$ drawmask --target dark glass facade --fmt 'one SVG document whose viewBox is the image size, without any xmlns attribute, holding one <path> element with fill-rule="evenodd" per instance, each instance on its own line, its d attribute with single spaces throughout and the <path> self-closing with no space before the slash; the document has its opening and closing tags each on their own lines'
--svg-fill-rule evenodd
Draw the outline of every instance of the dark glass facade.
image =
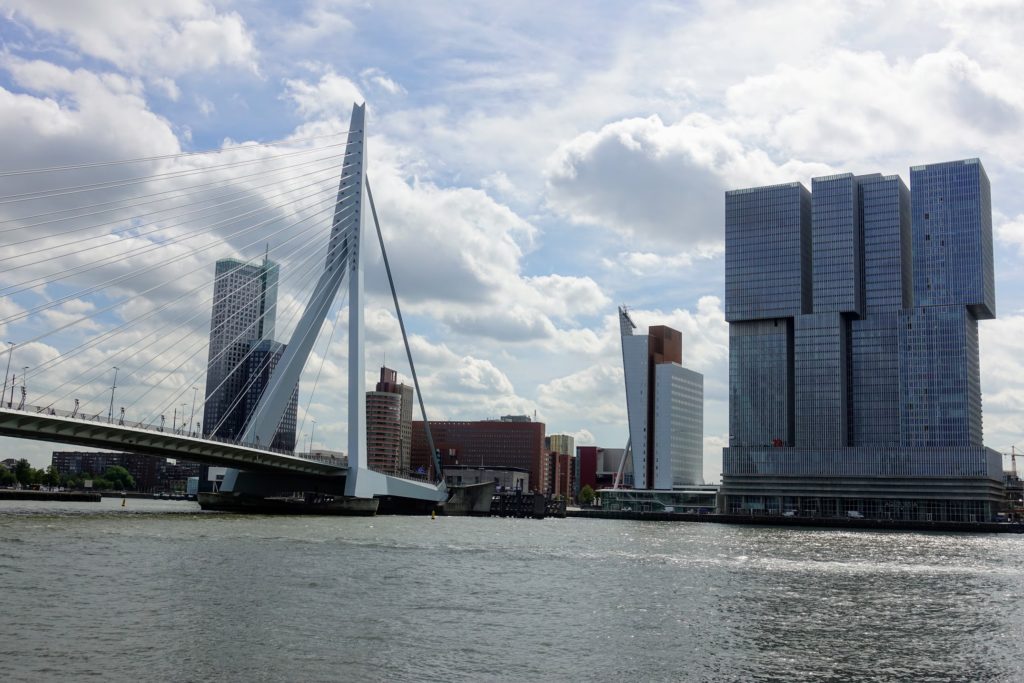
<svg viewBox="0 0 1024 683">
<path fill-rule="evenodd" d="M 288 345 L 270 340 L 261 340 L 251 343 L 251 347 L 244 364 L 244 374 L 246 378 L 244 412 L 241 420 L 243 428 L 249 416 L 254 413 L 260 399 L 269 384 L 272 373 Z M 294 451 L 296 444 L 297 412 L 299 387 L 297 382 L 270 447 L 283 450 Z"/>
<path fill-rule="evenodd" d="M 274 334 L 277 300 L 278 265 L 268 261 L 261 264 L 250 264 L 234 259 L 224 259 L 216 262 L 204 408 L 202 423 L 205 434 L 234 438 L 241 434 L 247 415 L 245 411 L 246 389 L 248 378 L 245 368 L 251 344 L 263 339 L 272 339 Z"/>
<path fill-rule="evenodd" d="M 954 515 L 950 510 L 992 510 L 998 497 L 994 481 L 1002 478 L 998 458 L 982 445 L 978 320 L 995 316 L 989 182 L 978 159 L 913 167 L 910 191 L 897 176 L 841 174 L 812 180 L 812 194 L 797 184 L 726 192 L 726 316 L 730 326 L 730 446 L 724 450 L 724 493 L 730 511 L 780 509 L 814 499 L 813 509 L 845 511 L 851 498 L 877 513 L 929 510 L 927 514 Z M 969 507 L 935 502 L 974 497 Z M 880 502 L 899 497 L 899 506 Z"/>
<path fill-rule="evenodd" d="M 968 307 L 976 319 L 990 319 L 995 317 L 995 303 L 990 185 L 983 167 L 977 159 L 920 166 L 911 168 L 913 241 L 913 277 L 915 306 L 959 305 Z"/>
<path fill-rule="evenodd" d="M 793 318 L 736 322 L 729 325 L 730 343 L 730 446 L 768 446 L 780 442 L 785 445 L 794 445 L 793 366 Z"/>
<path fill-rule="evenodd" d="M 813 309 L 814 313 L 850 313 L 858 315 L 863 311 L 864 288 L 861 273 L 863 269 L 863 225 L 860 219 L 860 206 L 857 182 L 852 174 L 844 174 L 812 180 L 812 265 Z"/>
<path fill-rule="evenodd" d="M 728 322 L 794 316 L 811 310 L 811 265 L 807 257 L 810 247 L 811 195 L 800 183 L 726 192 L 726 318 Z"/>
<path fill-rule="evenodd" d="M 795 352 L 794 356 L 796 447 L 824 447 L 848 445 L 847 425 L 849 409 L 847 361 L 849 357 L 849 321 L 837 313 L 817 313 L 798 316 L 795 320 Z"/>
</svg>

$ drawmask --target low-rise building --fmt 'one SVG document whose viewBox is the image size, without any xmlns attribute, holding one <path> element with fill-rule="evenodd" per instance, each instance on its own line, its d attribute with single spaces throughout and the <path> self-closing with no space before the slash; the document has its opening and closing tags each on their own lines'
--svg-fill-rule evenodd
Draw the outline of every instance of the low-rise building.
<svg viewBox="0 0 1024 683">
<path fill-rule="evenodd" d="M 511 467 L 478 467 L 457 465 L 444 468 L 445 480 L 448 485 L 458 485 L 475 484 L 494 480 L 497 491 L 508 490 L 530 491 L 529 471 L 523 468 Z"/>
</svg>

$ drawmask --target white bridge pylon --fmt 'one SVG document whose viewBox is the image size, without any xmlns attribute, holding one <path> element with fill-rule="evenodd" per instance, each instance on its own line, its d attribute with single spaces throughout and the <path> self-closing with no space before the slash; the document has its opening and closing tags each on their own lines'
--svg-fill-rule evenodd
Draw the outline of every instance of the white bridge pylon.
<svg viewBox="0 0 1024 683">
<path fill-rule="evenodd" d="M 365 104 L 354 104 L 341 169 L 341 175 L 324 268 L 290 340 L 241 436 L 241 442 L 268 446 L 272 441 L 319 332 L 343 285 L 347 283 L 349 300 L 348 335 L 348 469 L 345 488 L 345 495 L 362 498 L 386 495 L 419 499 L 443 501 L 448 497 L 444 483 L 433 484 L 386 475 L 368 469 L 366 438 L 365 377 L 364 276 L 361 264 L 364 213 L 363 198 L 367 188 L 366 168 Z M 245 477 L 236 469 L 229 469 L 225 477 L 221 491 L 245 493 Z"/>
</svg>

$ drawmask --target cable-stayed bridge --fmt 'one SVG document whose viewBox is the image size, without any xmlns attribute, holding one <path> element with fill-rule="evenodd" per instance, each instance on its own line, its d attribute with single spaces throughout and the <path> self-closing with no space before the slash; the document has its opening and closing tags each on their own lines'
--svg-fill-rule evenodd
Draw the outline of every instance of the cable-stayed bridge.
<svg viewBox="0 0 1024 683">
<path fill-rule="evenodd" d="M 0 363 L 7 366 L 0 410 L 0 435 L 153 455 L 229 467 L 221 489 L 220 500 L 267 497 L 300 490 L 334 494 L 352 501 L 385 500 L 390 508 L 424 509 L 448 498 L 435 452 L 431 482 L 396 468 L 378 472 L 368 467 L 366 429 L 364 223 L 373 220 L 423 420 L 426 414 L 367 174 L 364 105 L 355 105 L 342 141 L 324 143 L 320 137 L 274 144 L 227 147 L 213 154 L 189 153 L 1 172 L 0 181 L 12 191 L 0 194 L 0 334 L 10 340 L 0 352 Z M 339 321 L 329 317 L 347 297 L 347 461 L 295 453 L 297 401 L 298 383 L 312 357 L 320 360 L 309 401 L 315 392 Z M 219 262 L 226 248 L 245 253 L 263 247 L 260 261 Z M 273 357 L 258 350 L 274 347 L 274 329 L 291 329 L 288 343 Z M 38 178 L 56 176 L 75 179 L 39 190 Z M 197 333 L 213 300 L 214 310 L 208 336 Z M 285 277 L 269 266 L 271 256 L 288 265 Z M 119 172 L 130 165 L 160 171 L 146 174 Z M 253 290 L 254 279 L 235 275 L 259 272 L 259 286 Z M 214 281 L 206 280 L 213 259 L 218 261 Z M 15 354 L 34 363 L 19 369 Z M 278 289 L 288 293 L 285 305 L 278 302 Z M 197 410 L 215 424 L 196 421 Z M 245 422 L 228 424 L 242 412 Z"/>
</svg>

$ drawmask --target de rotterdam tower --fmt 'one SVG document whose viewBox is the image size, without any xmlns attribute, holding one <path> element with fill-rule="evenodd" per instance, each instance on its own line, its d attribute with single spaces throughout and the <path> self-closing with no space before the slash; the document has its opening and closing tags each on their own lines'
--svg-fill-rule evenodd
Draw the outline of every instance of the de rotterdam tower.
<svg viewBox="0 0 1024 683">
<path fill-rule="evenodd" d="M 730 329 L 729 442 L 723 453 L 723 504 L 729 512 L 841 515 L 854 511 L 867 517 L 934 520 L 984 520 L 994 513 L 1002 497 L 1002 456 L 983 445 L 978 324 L 995 316 L 993 252 L 989 178 L 978 158 L 912 167 L 909 190 L 899 176 L 843 174 L 813 179 L 810 192 L 800 182 L 726 192 L 726 318 Z"/>
</svg>

